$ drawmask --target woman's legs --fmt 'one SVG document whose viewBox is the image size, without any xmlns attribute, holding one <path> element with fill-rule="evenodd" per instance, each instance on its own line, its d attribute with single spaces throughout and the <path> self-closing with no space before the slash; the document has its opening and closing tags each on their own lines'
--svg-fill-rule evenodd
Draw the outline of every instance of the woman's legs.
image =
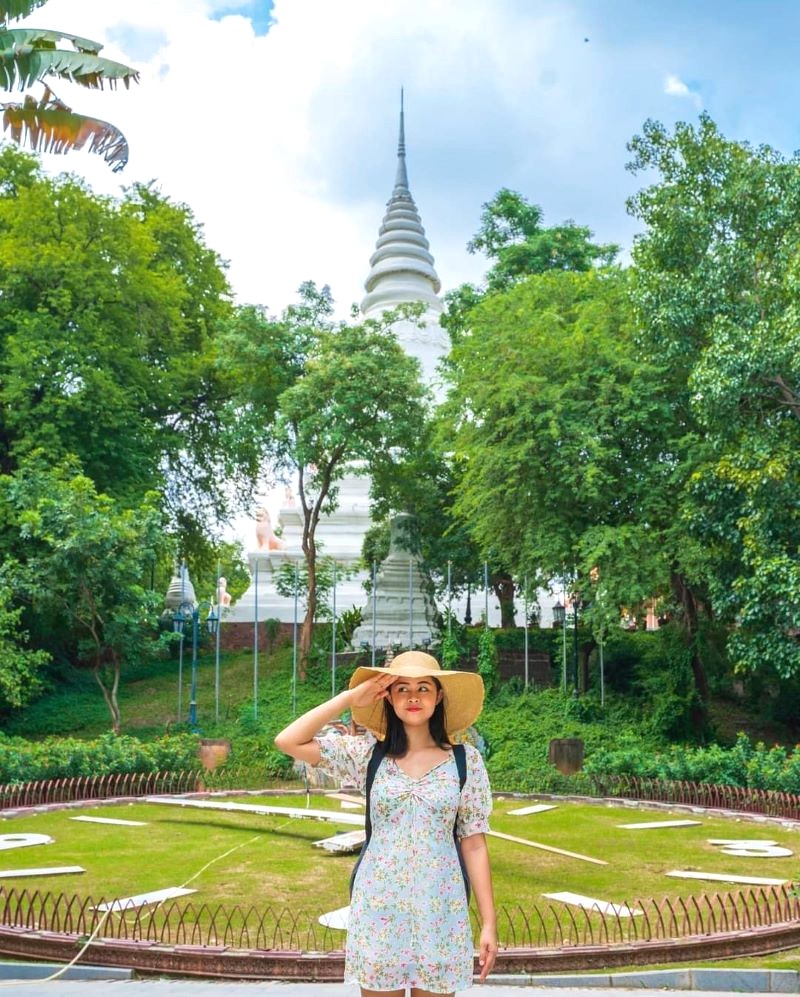
<svg viewBox="0 0 800 997">
<path fill-rule="evenodd" d="M 406 991 L 402 989 L 390 991 L 376 991 L 363 988 L 361 988 L 361 997 L 405 997 Z M 453 992 L 446 994 L 436 993 L 418 988 L 411 988 L 411 997 L 455 997 Z"/>
</svg>

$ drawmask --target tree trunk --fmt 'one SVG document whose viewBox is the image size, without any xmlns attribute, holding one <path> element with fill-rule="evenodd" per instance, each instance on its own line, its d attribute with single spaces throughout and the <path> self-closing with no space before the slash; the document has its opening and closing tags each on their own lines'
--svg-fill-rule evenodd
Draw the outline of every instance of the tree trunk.
<svg viewBox="0 0 800 997">
<path fill-rule="evenodd" d="M 111 716 L 112 730 L 115 734 L 119 734 L 121 727 L 121 715 L 118 703 L 118 690 L 120 675 L 120 667 L 118 658 L 114 654 L 112 669 L 113 678 L 110 688 L 104 681 L 102 665 L 98 665 L 93 669 L 95 678 L 100 688 Z"/>
<path fill-rule="evenodd" d="M 673 594 L 681 608 L 680 620 L 684 630 L 685 640 L 690 652 L 690 663 L 700 704 L 692 709 L 691 719 L 693 728 L 698 735 L 703 734 L 706 725 L 709 690 L 705 668 L 697 644 L 699 606 L 697 598 L 691 588 L 680 573 L 671 572 L 671 585 Z"/>
<path fill-rule="evenodd" d="M 305 552 L 307 571 L 307 607 L 301 629 L 299 647 L 299 676 L 301 681 L 305 681 L 307 674 L 307 667 L 313 635 L 313 629 L 317 606 L 316 551 L 312 536 L 312 540 Z"/>
<path fill-rule="evenodd" d="M 514 604 L 515 586 L 512 576 L 505 572 L 499 572 L 492 575 L 491 580 L 492 588 L 500 603 L 501 617 L 501 628 L 506 629 L 515 628 L 515 608 Z"/>
</svg>

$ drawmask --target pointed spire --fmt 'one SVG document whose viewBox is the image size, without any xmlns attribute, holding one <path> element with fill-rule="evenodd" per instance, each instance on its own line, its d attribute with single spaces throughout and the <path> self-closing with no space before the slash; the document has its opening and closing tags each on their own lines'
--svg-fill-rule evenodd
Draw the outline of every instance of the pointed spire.
<svg viewBox="0 0 800 997">
<path fill-rule="evenodd" d="M 404 94 L 401 88 L 400 120 L 395 183 L 379 233 L 375 251 L 370 260 L 370 270 L 365 283 L 367 294 L 360 306 L 365 316 L 407 301 L 420 301 L 436 312 L 441 312 L 442 304 L 438 296 L 441 286 L 419 214 L 410 191 L 407 178 L 404 121 Z"/>
<path fill-rule="evenodd" d="M 400 116 L 398 146 L 397 156 L 398 160 L 395 182 L 395 193 L 399 189 L 406 192 L 408 191 L 408 180 L 406 166 L 405 134 L 404 133 L 404 91 L 401 86 Z"/>
</svg>

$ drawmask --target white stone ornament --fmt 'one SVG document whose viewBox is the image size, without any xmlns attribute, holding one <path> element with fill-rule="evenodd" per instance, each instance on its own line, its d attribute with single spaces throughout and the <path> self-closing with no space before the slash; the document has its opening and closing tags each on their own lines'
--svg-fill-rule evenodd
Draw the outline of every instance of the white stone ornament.
<svg viewBox="0 0 800 997">
<path fill-rule="evenodd" d="M 54 839 L 48 835 L 31 833 L 23 833 L 13 834 L 9 833 L 0 835 L 0 851 L 54 843 Z"/>
<path fill-rule="evenodd" d="M 779 845 L 774 840 L 738 839 L 709 839 L 709 844 L 720 846 L 719 850 L 724 854 L 734 856 L 754 858 L 767 858 L 788 857 L 793 854 L 791 850 Z"/>
<path fill-rule="evenodd" d="M 322 926 L 347 931 L 349 923 L 349 906 L 320 915 L 318 921 Z"/>
<path fill-rule="evenodd" d="M 556 893 L 546 893 L 542 896 L 567 904 L 580 907 L 585 910 L 597 912 L 604 915 L 612 915 L 620 917 L 628 917 L 639 916 L 643 914 L 642 910 L 621 905 L 565 891 Z"/>
</svg>

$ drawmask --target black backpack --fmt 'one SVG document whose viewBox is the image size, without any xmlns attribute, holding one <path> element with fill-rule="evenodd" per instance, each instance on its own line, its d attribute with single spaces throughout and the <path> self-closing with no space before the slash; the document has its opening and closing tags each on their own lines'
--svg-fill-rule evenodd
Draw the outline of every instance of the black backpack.
<svg viewBox="0 0 800 997">
<path fill-rule="evenodd" d="M 366 852 L 371 836 L 370 795 L 373 782 L 378 769 L 386 754 L 386 742 L 376 741 L 367 766 L 365 789 L 366 815 L 365 827 L 366 837 L 358 858 L 353 869 L 350 880 L 350 894 L 352 895 L 353 885 L 358 868 Z M 453 753 L 457 768 L 459 779 L 460 791 L 463 791 L 467 776 L 466 753 L 464 744 L 457 744 L 452 746 Z M 454 823 L 453 833 L 455 845 L 464 882 L 465 890 L 468 904 L 470 897 L 470 884 L 459 841 Z"/>
</svg>

